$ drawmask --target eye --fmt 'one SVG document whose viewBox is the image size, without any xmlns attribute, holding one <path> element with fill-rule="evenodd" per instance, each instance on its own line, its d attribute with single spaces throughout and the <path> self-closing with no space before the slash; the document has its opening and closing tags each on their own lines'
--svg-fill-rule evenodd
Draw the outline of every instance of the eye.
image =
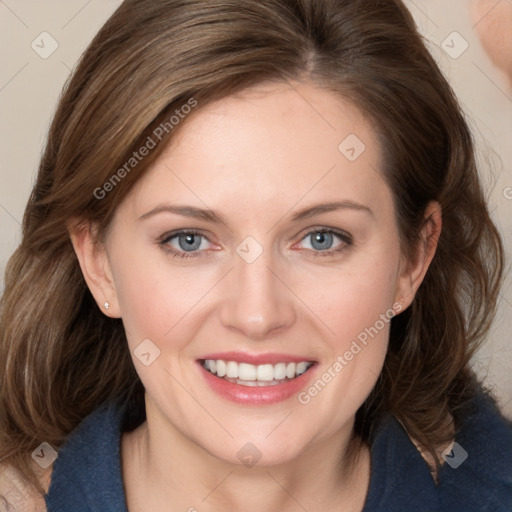
<svg viewBox="0 0 512 512">
<path fill-rule="evenodd" d="M 200 250 L 207 250 L 208 240 L 203 234 L 193 231 L 184 230 L 166 235 L 159 243 L 162 248 L 175 257 L 184 258 L 199 256 Z"/>
<path fill-rule="evenodd" d="M 315 257 L 318 256 L 329 256 L 344 250 L 352 244 L 352 237 L 347 233 L 331 229 L 321 228 L 308 232 L 302 240 L 306 242 L 306 249 L 313 251 L 312 255 Z M 333 245 L 337 240 L 339 241 L 338 245 L 333 248 Z"/>
<path fill-rule="evenodd" d="M 206 236 L 196 231 L 188 230 L 183 230 L 169 234 L 164 235 L 158 243 L 166 252 L 177 258 L 189 258 L 201 256 L 202 252 L 208 249 L 208 243 L 211 243 Z M 306 241 L 306 249 L 310 252 L 313 257 L 322 256 L 330 256 L 345 250 L 353 243 L 350 235 L 341 231 L 324 228 L 319 228 L 309 232 L 302 238 L 301 242 Z M 337 239 L 339 241 L 338 245 L 332 248 Z"/>
</svg>

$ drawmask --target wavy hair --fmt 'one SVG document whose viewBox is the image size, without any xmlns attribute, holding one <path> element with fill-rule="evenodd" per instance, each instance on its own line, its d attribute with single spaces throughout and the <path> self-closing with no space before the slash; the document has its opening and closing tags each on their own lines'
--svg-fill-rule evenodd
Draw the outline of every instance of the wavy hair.
<svg viewBox="0 0 512 512">
<path fill-rule="evenodd" d="M 70 240 L 68 225 L 74 218 L 96 224 L 100 238 L 105 235 L 118 205 L 161 152 L 165 145 L 188 121 L 184 118 L 156 147 L 101 198 L 98 192 L 164 122 L 194 97 L 199 111 L 204 105 L 262 82 L 308 81 L 354 103 L 372 122 L 383 150 L 382 172 L 393 193 L 402 251 L 413 259 L 428 202 L 435 199 L 442 206 L 443 226 L 435 256 L 411 306 L 392 320 L 388 353 L 377 384 L 356 415 L 355 434 L 368 443 L 382 414 L 392 412 L 414 438 L 435 456 L 435 447 L 449 439 L 445 424 L 451 416 L 458 427 L 477 385 L 469 360 L 487 332 L 494 314 L 503 270 L 503 250 L 500 236 L 490 217 L 476 167 L 473 140 L 462 111 L 450 87 L 426 47 L 409 12 L 399 0 L 331 0 L 126 0 L 111 16 L 83 54 L 60 99 L 49 133 L 33 190 L 25 210 L 21 243 L 8 262 L 0 311 L 0 459 L 11 464 L 41 491 L 31 463 L 31 453 L 43 440 L 58 449 L 78 423 L 104 401 L 115 398 L 126 401 L 138 422 L 144 415 L 143 388 L 133 366 L 121 320 L 103 316 L 86 285 Z"/>
</svg>

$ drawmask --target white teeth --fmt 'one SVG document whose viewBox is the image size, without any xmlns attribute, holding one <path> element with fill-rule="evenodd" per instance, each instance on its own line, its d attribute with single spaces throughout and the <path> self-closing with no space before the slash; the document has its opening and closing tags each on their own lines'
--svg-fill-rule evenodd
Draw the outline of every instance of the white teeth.
<svg viewBox="0 0 512 512">
<path fill-rule="evenodd" d="M 216 372 L 217 376 L 222 377 L 226 376 L 226 363 L 222 360 L 217 360 L 215 361 L 216 365 Z M 209 364 L 213 360 L 208 360 Z M 213 374 L 213 370 L 211 370 L 212 372 Z"/>
<path fill-rule="evenodd" d="M 226 367 L 226 376 L 229 378 L 238 378 L 239 374 L 238 368 L 238 364 L 236 362 L 230 361 L 228 361 Z"/>
<path fill-rule="evenodd" d="M 248 387 L 253 387 L 258 386 L 258 382 L 253 380 L 245 380 L 237 379 L 236 383 L 243 382 L 243 385 L 250 386 Z"/>
<path fill-rule="evenodd" d="M 279 384 L 283 381 L 274 380 L 269 382 L 265 381 L 248 380 L 234 379 L 225 379 L 227 380 L 234 383 L 245 386 L 252 387 L 272 386 L 275 385 Z"/>
<path fill-rule="evenodd" d="M 250 381 L 254 381 L 256 380 L 257 370 L 255 366 L 250 364 L 242 363 L 241 362 L 238 366 L 239 378 L 242 380 Z"/>
<path fill-rule="evenodd" d="M 308 363 L 304 362 L 301 362 L 297 364 L 296 369 L 296 375 L 298 376 L 302 374 L 306 371 L 308 367 Z"/>
<path fill-rule="evenodd" d="M 239 384 L 250 386 L 261 386 L 278 384 L 285 379 L 292 379 L 303 374 L 312 366 L 313 362 L 285 363 L 254 365 L 246 363 L 238 363 L 233 361 L 215 360 L 205 360 L 203 364 L 204 368 L 213 374 Z"/>
<path fill-rule="evenodd" d="M 293 378 L 295 377 L 296 369 L 296 364 L 292 362 L 293 363 L 288 363 L 286 371 L 286 374 L 287 378 Z"/>
<path fill-rule="evenodd" d="M 273 371 L 274 369 L 274 379 L 279 380 L 286 378 L 286 364 L 284 363 L 279 363 L 274 366 Z"/>
<path fill-rule="evenodd" d="M 257 380 L 260 381 L 270 381 L 274 380 L 274 369 L 273 365 L 269 364 L 263 364 L 265 365 L 261 365 L 257 366 Z"/>
</svg>

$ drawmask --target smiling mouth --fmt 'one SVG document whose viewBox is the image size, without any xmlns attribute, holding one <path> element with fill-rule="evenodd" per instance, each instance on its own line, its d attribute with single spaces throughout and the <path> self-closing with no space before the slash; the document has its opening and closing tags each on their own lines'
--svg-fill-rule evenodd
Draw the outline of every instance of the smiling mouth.
<svg viewBox="0 0 512 512">
<path fill-rule="evenodd" d="M 252 387 L 272 386 L 282 384 L 293 380 L 308 371 L 315 364 L 310 361 L 270 364 L 254 365 L 247 363 L 238 363 L 234 361 L 208 359 L 200 361 L 205 370 L 219 378 L 229 382 L 245 386 Z"/>
</svg>

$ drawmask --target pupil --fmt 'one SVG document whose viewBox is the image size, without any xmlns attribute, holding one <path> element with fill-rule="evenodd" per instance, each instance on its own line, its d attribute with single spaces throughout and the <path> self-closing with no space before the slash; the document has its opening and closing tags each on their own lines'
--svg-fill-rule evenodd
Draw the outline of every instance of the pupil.
<svg viewBox="0 0 512 512">
<path fill-rule="evenodd" d="M 332 242 L 332 235 L 328 233 L 323 233 L 319 232 L 314 235 L 313 247 L 316 249 L 328 249 L 330 245 Z M 315 247 L 315 244 L 317 244 L 320 246 Z"/>
<path fill-rule="evenodd" d="M 181 248 L 182 249 L 188 251 L 192 249 L 193 250 L 198 249 L 200 245 L 200 240 L 199 236 L 195 241 L 196 235 L 192 234 L 187 234 L 179 237 L 179 244 Z"/>
</svg>

